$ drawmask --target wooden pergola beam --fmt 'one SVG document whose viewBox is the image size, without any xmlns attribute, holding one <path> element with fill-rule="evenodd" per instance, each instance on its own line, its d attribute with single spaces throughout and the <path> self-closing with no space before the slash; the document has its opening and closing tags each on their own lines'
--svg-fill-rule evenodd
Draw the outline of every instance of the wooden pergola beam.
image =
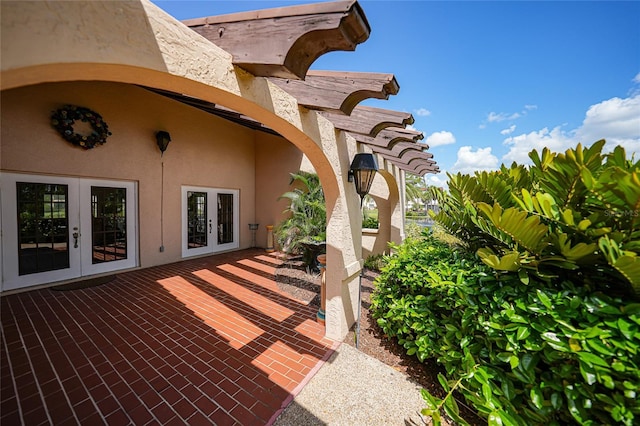
<svg viewBox="0 0 640 426">
<path fill-rule="evenodd" d="M 378 146 L 372 145 L 368 145 L 373 152 L 378 153 L 385 154 L 401 158 L 410 151 L 414 151 L 421 154 L 426 146 L 427 145 L 423 144 L 404 142 L 399 142 L 390 149 Z M 427 157 L 432 159 L 433 155 L 429 153 L 424 153 L 431 157 Z"/>
<path fill-rule="evenodd" d="M 417 143 L 418 140 L 422 140 L 424 137 L 423 133 L 418 131 L 400 128 L 386 128 L 379 132 L 377 136 L 375 137 L 354 133 L 350 133 L 351 136 L 355 138 L 359 142 L 371 146 L 376 146 L 391 149 L 398 143 L 404 142 L 409 143 Z M 428 149 L 428 145 L 424 144 L 420 144 L 421 149 Z"/>
<path fill-rule="evenodd" d="M 440 173 L 440 172 L 439 168 L 433 169 L 427 167 L 423 168 L 417 169 L 413 171 L 409 170 L 407 170 L 407 172 L 415 174 L 419 176 L 423 176 L 427 174 L 428 173 L 436 174 Z"/>
<path fill-rule="evenodd" d="M 357 45 L 368 39 L 371 30 L 363 11 L 356 0 L 350 0 L 286 7 L 184 20 L 183 23 L 232 55 L 234 64 L 257 76 L 304 79 L 312 63 L 323 54 L 332 51 L 354 51 Z"/>
<path fill-rule="evenodd" d="M 363 106 L 356 106 L 353 110 L 350 116 L 327 112 L 322 112 L 323 115 L 333 123 L 336 128 L 352 133 L 356 133 L 373 137 L 377 136 L 383 129 L 390 127 L 403 127 L 414 123 L 414 117 L 409 113 L 389 110 Z"/>
<path fill-rule="evenodd" d="M 377 154 L 385 159 L 390 161 L 398 165 L 403 165 L 414 169 L 418 166 L 423 165 L 429 166 L 431 168 L 438 168 L 437 164 L 432 158 L 432 154 L 424 152 L 411 151 L 406 153 L 400 157 L 392 155 L 385 153 L 378 152 Z"/>
<path fill-rule="evenodd" d="M 398 161 L 403 163 L 408 164 L 416 160 L 424 160 L 430 163 L 435 164 L 435 160 L 432 160 L 433 154 L 426 152 L 410 151 L 406 151 L 400 156 L 395 157 Z"/>
<path fill-rule="evenodd" d="M 399 86 L 393 74 L 327 71 L 319 71 L 309 70 L 304 81 L 300 80 L 277 78 L 268 79 L 273 82 L 296 98 L 299 104 L 311 109 L 350 115 L 357 104 L 368 98 L 388 99 L 390 95 L 398 94 Z"/>
<path fill-rule="evenodd" d="M 389 156 L 382 154 L 378 154 L 383 158 L 390 163 L 394 165 L 400 169 L 417 175 L 422 176 L 427 173 L 432 173 L 436 174 L 440 172 L 439 167 L 435 163 L 431 163 L 427 162 L 429 160 L 415 160 L 410 163 L 412 164 L 406 164 L 400 161 L 395 157 Z"/>
</svg>

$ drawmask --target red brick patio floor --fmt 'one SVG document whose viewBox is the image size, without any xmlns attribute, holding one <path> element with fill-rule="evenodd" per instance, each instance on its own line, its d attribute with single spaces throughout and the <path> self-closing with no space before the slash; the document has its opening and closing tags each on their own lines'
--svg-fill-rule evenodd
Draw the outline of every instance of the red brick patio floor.
<svg viewBox="0 0 640 426">
<path fill-rule="evenodd" d="M 258 250 L 246 250 L 119 274 L 111 282 L 89 288 L 63 291 L 40 289 L 1 297 L 0 398 L 0 421 L 1 425 L 82 424 L 138 425 L 171 424 L 263 425 L 272 422 L 336 346 L 334 342 L 324 337 L 324 329 L 315 320 L 316 310 L 279 291 L 273 277 L 278 258 Z"/>
</svg>

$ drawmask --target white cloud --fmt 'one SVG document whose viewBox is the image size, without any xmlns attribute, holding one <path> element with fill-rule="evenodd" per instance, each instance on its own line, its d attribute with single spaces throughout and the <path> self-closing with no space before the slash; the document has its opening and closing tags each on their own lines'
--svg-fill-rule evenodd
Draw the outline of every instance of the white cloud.
<svg viewBox="0 0 640 426">
<path fill-rule="evenodd" d="M 508 113 L 502 112 L 498 113 L 494 112 L 490 112 L 487 116 L 486 120 L 482 122 L 478 128 L 482 129 L 486 128 L 486 123 L 497 123 L 511 120 L 515 120 L 527 115 L 528 112 L 537 109 L 537 105 L 530 104 L 526 104 L 521 112 Z"/>
<path fill-rule="evenodd" d="M 408 130 L 417 131 L 417 129 L 412 125 L 407 125 L 406 128 Z"/>
<path fill-rule="evenodd" d="M 540 152 L 546 147 L 555 152 L 561 152 L 572 146 L 573 142 L 570 136 L 558 126 L 550 131 L 548 128 L 508 138 L 503 142 L 510 147 L 509 152 L 502 157 L 503 162 L 508 165 L 515 161 L 520 164 L 529 164 L 531 162 L 528 156 L 529 152 L 535 149 Z"/>
<path fill-rule="evenodd" d="M 509 152 L 503 157 L 503 161 L 508 164 L 513 161 L 524 164 L 531 163 L 527 153 L 536 148 L 539 152 L 545 147 L 556 152 L 561 152 L 580 143 L 584 146 L 588 146 L 600 139 L 607 139 L 607 144 L 604 150 L 609 152 L 617 145 L 622 145 L 630 157 L 634 152 L 636 157 L 640 156 L 640 94 L 627 98 L 612 98 L 591 106 L 586 113 L 582 125 L 576 129 L 567 131 L 558 126 L 549 131 L 548 128 L 508 138 L 503 142 L 509 147 Z"/>
<path fill-rule="evenodd" d="M 640 85 L 640 72 L 631 80 L 635 83 L 639 83 Z"/>
<path fill-rule="evenodd" d="M 415 111 L 416 115 L 425 117 L 431 115 L 431 111 L 428 110 L 424 108 L 420 108 L 416 110 Z"/>
<path fill-rule="evenodd" d="M 507 120 L 513 120 L 521 117 L 521 114 L 516 112 L 511 114 L 507 113 L 500 113 L 490 112 L 487 117 L 487 121 L 491 123 L 492 122 L 501 122 Z"/>
<path fill-rule="evenodd" d="M 445 170 L 441 170 L 438 174 L 429 173 L 424 176 L 424 179 L 427 185 L 432 186 L 443 188 L 448 188 L 448 178 Z"/>
<path fill-rule="evenodd" d="M 452 144 L 456 142 L 455 136 L 451 132 L 445 131 L 438 131 L 440 132 L 435 132 L 428 136 L 425 141 L 430 148 L 445 145 Z"/>
<path fill-rule="evenodd" d="M 640 94 L 633 97 L 621 99 L 616 97 L 591 106 L 587 112 L 581 127 L 575 131 L 575 139 L 587 146 L 600 139 L 607 139 L 605 150 L 611 150 L 617 145 L 622 145 L 627 151 L 627 155 L 636 152 L 640 155 Z"/>
<path fill-rule="evenodd" d="M 458 150 L 456 162 L 452 168 L 452 171 L 467 174 L 471 174 L 476 171 L 483 170 L 494 170 L 498 168 L 499 164 L 498 158 L 491 153 L 492 147 L 479 148 L 474 152 L 472 146 L 463 146 Z"/>
<path fill-rule="evenodd" d="M 510 134 L 514 132 L 516 128 L 516 125 L 511 125 L 509 128 L 505 129 L 504 129 L 500 132 L 502 135 L 506 135 Z"/>
</svg>

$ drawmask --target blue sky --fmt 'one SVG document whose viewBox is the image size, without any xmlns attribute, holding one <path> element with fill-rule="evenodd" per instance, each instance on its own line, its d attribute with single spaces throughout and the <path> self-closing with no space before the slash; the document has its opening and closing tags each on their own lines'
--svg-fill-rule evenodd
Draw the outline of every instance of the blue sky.
<svg viewBox="0 0 640 426">
<path fill-rule="evenodd" d="M 372 29 L 370 38 L 351 52 L 329 52 L 312 64 L 312 69 L 394 73 L 400 86 L 400 92 L 386 100 L 367 100 L 363 104 L 388 109 L 411 112 L 415 119 L 414 128 L 422 132 L 442 171 L 449 172 L 495 169 L 502 163 L 529 163 L 527 152 L 547 147 L 560 152 L 580 142 L 587 145 L 605 137 L 612 146 L 620 144 L 640 158 L 640 2 L 586 1 L 465 1 L 415 1 L 359 0 Z M 177 19 L 184 19 L 314 2 L 305 1 L 165 1 L 153 0 L 156 4 Z M 442 185 L 446 180 L 446 174 L 426 175 L 427 183 Z"/>
</svg>

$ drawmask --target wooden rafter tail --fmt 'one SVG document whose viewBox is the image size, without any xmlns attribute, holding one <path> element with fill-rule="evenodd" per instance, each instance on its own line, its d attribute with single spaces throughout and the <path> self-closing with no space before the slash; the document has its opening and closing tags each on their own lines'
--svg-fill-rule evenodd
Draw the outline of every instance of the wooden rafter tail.
<svg viewBox="0 0 640 426">
<path fill-rule="evenodd" d="M 362 144 L 372 147 L 378 147 L 382 148 L 391 149 L 391 144 L 393 139 L 388 135 L 383 135 L 384 130 L 375 137 L 370 136 L 356 133 L 349 133 L 356 141 Z"/>
<path fill-rule="evenodd" d="M 201 18 L 182 21 L 188 26 L 232 55 L 234 64 L 258 76 L 297 79 L 304 79 L 312 63 L 323 54 L 332 51 L 354 51 L 357 45 L 367 40 L 371 30 L 365 15 L 357 1 L 349 0 L 278 8 Z"/>
<path fill-rule="evenodd" d="M 270 80 L 295 97 L 300 105 L 310 109 L 333 112 L 334 113 L 350 115 L 357 104 L 368 98 L 387 99 L 391 95 L 398 94 L 399 86 L 393 74 L 327 71 L 319 71 L 309 70 L 304 81 L 278 78 L 270 78 Z"/>
<path fill-rule="evenodd" d="M 419 176 L 423 176 L 428 173 L 436 174 L 440 172 L 438 167 L 436 165 L 436 167 L 429 165 L 421 165 L 423 164 L 411 168 L 409 165 L 405 171 L 415 174 Z"/>
<path fill-rule="evenodd" d="M 418 131 L 409 129 L 397 129 L 389 128 L 382 131 L 381 133 L 388 132 L 394 132 L 396 137 L 391 141 L 390 148 L 392 148 L 395 144 L 400 143 L 409 142 L 414 144 L 416 150 L 425 151 L 430 147 L 425 143 L 419 141 L 424 140 L 424 136 L 423 132 Z"/>
<path fill-rule="evenodd" d="M 425 165 L 431 167 L 437 167 L 436 163 L 433 159 L 412 155 L 405 155 L 401 158 L 386 154 L 378 153 L 381 157 L 397 165 L 402 165 L 414 169 L 418 166 Z"/>
<path fill-rule="evenodd" d="M 414 117 L 409 113 L 382 109 L 363 106 L 356 106 L 353 110 L 350 116 L 326 112 L 322 113 L 333 123 L 336 128 L 350 132 L 375 137 L 384 129 L 388 127 L 403 127 L 414 123 Z"/>
<path fill-rule="evenodd" d="M 413 166 L 408 165 L 396 162 L 392 160 L 388 160 L 390 164 L 394 165 L 398 168 L 406 172 L 422 176 L 427 173 L 438 173 L 432 167 L 428 165 L 420 164 Z"/>
<path fill-rule="evenodd" d="M 432 160 L 433 155 L 430 153 L 417 151 L 411 150 L 413 151 L 406 151 L 400 156 L 393 156 L 386 153 L 379 153 L 385 157 L 385 158 L 390 157 L 396 161 L 405 164 L 409 164 L 415 161 L 424 161 L 431 164 L 435 164 L 435 161 Z"/>
<path fill-rule="evenodd" d="M 408 151 L 412 150 L 413 151 L 422 152 L 420 147 L 416 144 L 411 142 L 399 142 L 394 145 L 391 149 L 375 145 L 371 145 L 367 144 L 373 152 L 392 156 L 400 158 Z"/>
<path fill-rule="evenodd" d="M 369 145 L 380 146 L 391 150 L 397 143 L 416 143 L 424 137 L 422 132 L 402 128 L 390 127 L 391 128 L 386 128 L 379 132 L 375 138 L 369 136 L 356 134 L 351 134 L 357 141 Z M 423 150 L 429 147 L 425 144 L 418 144 L 419 148 L 415 148 Z"/>
<path fill-rule="evenodd" d="M 416 142 L 425 138 L 423 132 L 416 130 L 404 128 L 388 128 L 383 131 L 386 132 L 394 132 L 398 138 L 402 137 L 406 139 L 410 139 Z"/>
</svg>

